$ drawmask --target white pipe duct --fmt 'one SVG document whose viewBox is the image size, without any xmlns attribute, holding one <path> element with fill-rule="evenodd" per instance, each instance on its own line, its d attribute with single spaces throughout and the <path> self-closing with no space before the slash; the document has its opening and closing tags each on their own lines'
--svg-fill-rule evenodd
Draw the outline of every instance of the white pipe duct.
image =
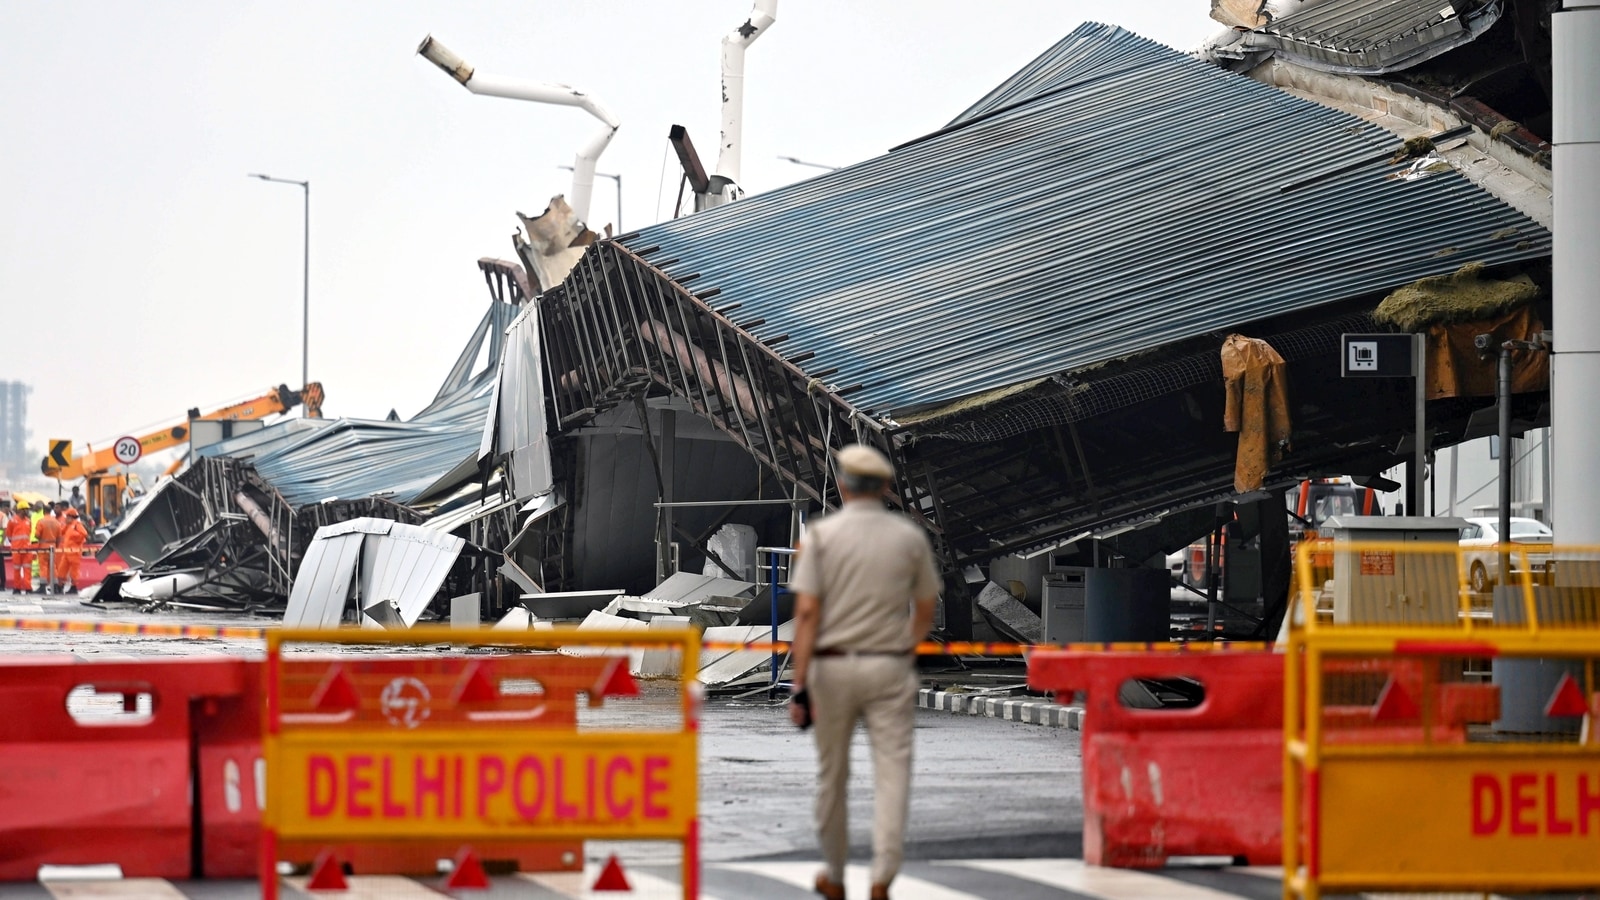
<svg viewBox="0 0 1600 900">
<path fill-rule="evenodd" d="M 746 49 L 775 22 L 777 0 L 757 0 L 748 19 L 723 38 L 721 51 L 722 117 L 721 145 L 715 174 L 736 186 L 741 176 L 742 130 L 745 54 Z"/>
<path fill-rule="evenodd" d="M 1600 545 L 1600 481 L 1594 470 L 1595 447 L 1600 447 L 1600 418 L 1592 397 L 1600 379 L 1600 260 L 1594 249 L 1600 246 L 1600 53 L 1600 0 L 1566 0 L 1564 10 L 1551 14 L 1553 62 L 1553 350 L 1552 370 L 1553 492 L 1558 510 L 1557 541 L 1567 545 Z"/>
<path fill-rule="evenodd" d="M 430 35 L 419 46 L 416 51 L 475 94 L 582 108 L 604 124 L 604 128 L 578 150 L 574 161 L 572 185 L 568 200 L 577 220 L 587 222 L 597 161 L 621 124 L 616 116 L 594 97 L 566 85 L 519 80 L 478 72 Z"/>
</svg>

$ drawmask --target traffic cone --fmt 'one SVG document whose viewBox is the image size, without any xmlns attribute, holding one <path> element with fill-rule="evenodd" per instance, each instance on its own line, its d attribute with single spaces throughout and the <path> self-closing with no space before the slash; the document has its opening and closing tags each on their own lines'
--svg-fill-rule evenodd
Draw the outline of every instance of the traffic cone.
<svg viewBox="0 0 1600 900">
<path fill-rule="evenodd" d="M 632 888 L 617 857 L 613 854 L 608 859 L 591 889 L 592 891 L 623 892 L 631 892 Z"/>
<path fill-rule="evenodd" d="M 345 891 L 349 889 L 341 863 L 332 850 L 325 849 L 319 852 L 313 867 L 313 873 L 306 887 L 307 890 Z"/>
<path fill-rule="evenodd" d="M 454 867 L 444 883 L 444 887 L 449 890 L 472 889 L 489 889 L 491 885 L 483 866 L 474 852 L 468 847 L 463 846 L 456 855 Z"/>
</svg>

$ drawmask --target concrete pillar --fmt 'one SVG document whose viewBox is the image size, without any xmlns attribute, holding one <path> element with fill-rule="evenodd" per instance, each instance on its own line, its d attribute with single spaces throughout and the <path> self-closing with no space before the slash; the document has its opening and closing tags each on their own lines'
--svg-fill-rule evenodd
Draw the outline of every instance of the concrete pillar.
<svg viewBox="0 0 1600 900">
<path fill-rule="evenodd" d="M 1600 545 L 1600 481 L 1594 470 L 1595 447 L 1600 447 L 1600 419 L 1592 399 L 1595 384 L 1600 384 L 1600 256 L 1593 251 L 1600 246 L 1600 52 L 1600 0 L 1566 0 L 1564 10 L 1552 14 L 1553 72 L 1553 175 L 1554 201 L 1553 298 L 1552 423 L 1559 433 L 1553 447 L 1553 492 L 1559 500 L 1561 521 L 1557 527 L 1558 540 L 1564 544 Z"/>
</svg>

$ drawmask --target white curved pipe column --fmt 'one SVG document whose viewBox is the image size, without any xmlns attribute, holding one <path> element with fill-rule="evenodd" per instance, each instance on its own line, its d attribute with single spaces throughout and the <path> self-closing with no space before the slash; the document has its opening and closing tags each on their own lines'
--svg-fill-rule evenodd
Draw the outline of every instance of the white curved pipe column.
<svg viewBox="0 0 1600 900">
<path fill-rule="evenodd" d="M 723 38 L 721 60 L 722 101 L 721 144 L 715 173 L 731 183 L 728 190 L 733 190 L 741 177 L 742 129 L 745 50 L 775 22 L 777 0 L 757 0 L 748 19 Z"/>
<path fill-rule="evenodd" d="M 566 85 L 520 80 L 478 72 L 430 35 L 419 46 L 417 52 L 476 94 L 550 104 L 580 107 L 604 124 L 602 129 L 578 150 L 574 161 L 572 186 L 568 201 L 578 222 L 587 222 L 597 161 L 620 126 L 620 121 L 597 98 Z"/>
</svg>

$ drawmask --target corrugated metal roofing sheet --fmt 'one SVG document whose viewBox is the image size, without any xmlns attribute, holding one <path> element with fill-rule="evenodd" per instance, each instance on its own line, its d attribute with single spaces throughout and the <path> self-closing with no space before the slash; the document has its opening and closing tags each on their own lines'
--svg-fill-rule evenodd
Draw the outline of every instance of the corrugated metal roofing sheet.
<svg viewBox="0 0 1600 900">
<path fill-rule="evenodd" d="M 252 456 L 257 471 L 295 507 L 332 498 L 350 499 L 383 496 L 405 505 L 424 498 L 440 479 L 476 457 L 498 374 L 505 331 L 521 310 L 511 303 L 492 302 L 431 405 L 406 422 L 396 422 L 342 418 L 313 427 L 298 419 L 283 420 L 243 439 L 237 438 L 204 448 L 202 455 Z M 481 361 L 480 347 L 489 348 Z"/>
<path fill-rule="evenodd" d="M 1058 45 L 1060 55 L 1035 62 L 951 127 L 849 168 L 644 230 L 624 241 L 675 279 L 694 274 L 693 292 L 720 289 L 715 305 L 740 304 L 739 320 L 765 319 L 755 337 L 788 333 L 785 355 L 813 351 L 807 370 L 838 369 L 830 383 L 864 385 L 850 400 L 879 414 L 934 404 L 1282 314 L 1372 294 L 1476 260 L 1496 264 L 1548 256 L 1551 236 L 1536 224 L 1453 172 L 1407 183 L 1386 177 L 1398 168 L 1384 158 L 1400 141 L 1356 118 L 1221 70 L 1118 28 L 1086 23 Z"/>
</svg>

